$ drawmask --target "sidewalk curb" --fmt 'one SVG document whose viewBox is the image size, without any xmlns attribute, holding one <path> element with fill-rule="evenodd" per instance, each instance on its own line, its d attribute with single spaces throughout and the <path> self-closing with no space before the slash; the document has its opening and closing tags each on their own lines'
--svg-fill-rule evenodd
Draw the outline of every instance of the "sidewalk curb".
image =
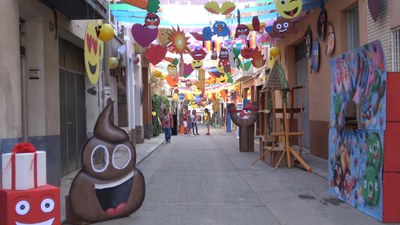
<svg viewBox="0 0 400 225">
<path fill-rule="evenodd" d="M 137 165 L 138 165 L 144 160 L 148 157 L 163 143 L 164 143 L 164 140 L 162 139 L 158 142 L 144 153 L 144 157 L 139 160 L 136 164 Z"/>
</svg>

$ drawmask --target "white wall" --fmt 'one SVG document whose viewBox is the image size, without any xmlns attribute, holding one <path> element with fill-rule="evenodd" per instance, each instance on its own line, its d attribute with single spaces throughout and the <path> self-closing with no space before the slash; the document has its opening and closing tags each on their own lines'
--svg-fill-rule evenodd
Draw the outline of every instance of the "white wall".
<svg viewBox="0 0 400 225">
<path fill-rule="evenodd" d="M 19 29 L 19 17 L 18 2 L 13 0 L 1 0 L 0 14 L 3 20 L 0 24 L 1 35 L 0 44 L 0 69 L 1 67 L 0 74 L 0 120 L 2 125 L 0 127 L 0 138 L 13 138 L 22 136 L 21 103 L 21 83 L 19 41 Z"/>
</svg>

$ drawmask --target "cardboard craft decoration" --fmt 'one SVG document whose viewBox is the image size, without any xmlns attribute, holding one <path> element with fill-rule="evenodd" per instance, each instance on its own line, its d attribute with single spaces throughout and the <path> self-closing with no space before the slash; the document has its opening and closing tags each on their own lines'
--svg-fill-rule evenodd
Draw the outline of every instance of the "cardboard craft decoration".
<svg viewBox="0 0 400 225">
<path fill-rule="evenodd" d="M 171 42 L 170 47 L 170 51 L 177 54 L 181 55 L 183 54 L 190 53 L 191 51 L 188 47 L 189 44 L 188 39 L 190 38 L 185 36 L 185 33 L 182 29 L 181 31 L 178 25 L 177 29 L 173 28 L 173 30 L 169 37 L 169 39 Z"/>
<path fill-rule="evenodd" d="M 87 75 L 89 80 L 93 85 L 97 83 L 99 75 L 100 67 L 100 63 L 102 55 L 103 49 L 103 42 L 99 39 L 98 39 L 94 24 L 90 22 L 87 25 L 85 34 L 84 49 L 84 57 L 86 72 Z"/>
<path fill-rule="evenodd" d="M 172 29 L 168 28 L 158 28 L 158 35 L 157 39 L 159 43 L 162 47 L 165 47 L 172 42 L 169 40 L 169 36 L 173 31 Z"/>
<path fill-rule="evenodd" d="M 244 117 L 239 116 L 236 109 L 235 104 L 231 103 L 227 106 L 229 112 L 232 120 L 240 129 L 239 130 L 239 142 L 240 152 L 253 152 L 254 150 L 254 133 L 255 125 L 254 125 L 257 119 L 258 115 L 258 104 L 257 102 L 253 102 L 249 108 L 242 109 L 247 111 L 251 111 L 251 112 L 248 116 Z"/>
<path fill-rule="evenodd" d="M 332 23 L 328 22 L 327 31 L 327 38 L 326 53 L 327 55 L 331 55 L 333 52 L 335 48 L 335 34 L 334 30 L 333 25 Z"/>
<path fill-rule="evenodd" d="M 218 3 L 214 1 L 210 1 L 205 4 L 204 7 L 207 11 L 213 14 L 218 14 L 227 15 L 233 11 L 234 9 L 235 11 L 236 5 L 232 2 L 223 2 L 221 6 L 221 8 Z"/>
<path fill-rule="evenodd" d="M 114 102 L 110 102 L 104 109 L 99 116 L 95 125 L 94 130 L 93 137 L 87 140 L 82 147 L 81 158 L 82 168 L 75 177 L 70 188 L 69 195 L 66 199 L 67 205 L 67 222 L 74 224 L 93 223 L 128 216 L 140 208 L 143 202 L 145 195 L 145 182 L 142 173 L 135 167 L 136 163 L 136 152 L 134 147 L 129 140 L 129 136 L 125 131 L 114 125 L 113 120 L 113 106 Z"/>
<path fill-rule="evenodd" d="M 124 0 L 121 2 L 127 3 L 129 4 L 145 10 L 146 10 L 151 13 L 155 13 L 159 10 L 160 6 L 160 1 L 158 0 Z"/>
<path fill-rule="evenodd" d="M 287 88 L 288 84 L 288 83 L 285 76 L 282 65 L 280 64 L 279 60 L 275 59 L 273 67 L 272 67 L 268 76 L 265 81 L 265 82 L 262 87 L 262 90 L 267 89 L 278 89 Z"/>
<path fill-rule="evenodd" d="M 57 187 L 49 185 L 45 185 L 40 187 L 27 190 L 4 190 L 0 189 L 0 225 L 23 224 L 42 224 L 61 225 L 60 193 L 60 189 Z"/>
<path fill-rule="evenodd" d="M 319 43 L 318 38 L 315 38 L 313 44 L 312 52 L 311 53 L 311 72 L 318 72 L 320 64 L 320 54 Z"/>
<path fill-rule="evenodd" d="M 152 42 L 157 38 L 158 34 L 158 26 L 160 22 L 160 21 L 159 17 L 155 14 L 148 13 L 146 16 L 145 21 L 145 25 L 138 24 L 134 24 L 131 29 L 131 32 L 134 39 L 140 46 L 145 48 L 145 47 L 149 46 L 151 42 Z"/>
<path fill-rule="evenodd" d="M 302 0 L 297 0 L 293 1 L 283 0 L 284 1 L 279 0 L 277 1 L 276 2 L 276 7 L 277 11 L 280 15 L 280 16 L 288 19 L 292 19 L 296 17 L 301 13 L 303 5 Z"/>
<path fill-rule="evenodd" d="M 371 17 L 373 18 L 374 22 L 376 22 L 379 15 L 379 8 L 380 0 L 368 0 L 368 7 Z"/>
<path fill-rule="evenodd" d="M 387 140 L 386 132 L 388 129 L 387 124 L 387 86 L 388 79 L 382 45 L 379 40 L 364 45 L 342 54 L 329 60 L 332 89 L 331 89 L 329 143 L 329 162 L 328 167 L 329 193 L 364 213 L 382 221 L 387 210 L 384 202 L 390 194 L 384 194 L 386 184 L 384 168 L 384 163 Z M 346 127 L 349 112 L 348 107 L 354 104 L 361 111 L 357 120 L 360 125 L 355 129 Z"/>
<path fill-rule="evenodd" d="M 246 40 L 250 32 L 250 30 L 247 25 L 243 24 L 238 24 L 238 26 L 236 28 L 235 37 L 237 38 Z"/>
<path fill-rule="evenodd" d="M 265 29 L 269 31 L 267 31 L 271 38 L 284 38 L 285 34 L 288 33 L 293 33 L 297 32 L 297 29 L 295 27 L 295 23 L 294 23 L 290 20 L 286 19 L 282 17 L 278 17 L 276 21 L 274 21 L 272 28 Z"/>
<path fill-rule="evenodd" d="M 46 154 L 42 151 L 36 151 L 35 147 L 29 143 L 20 143 L 15 145 L 11 153 L 2 154 L 3 189 L 0 189 L 0 225 L 21 224 L 48 224 L 61 225 L 60 200 L 60 188 L 46 184 Z"/>
<path fill-rule="evenodd" d="M 325 33 L 327 21 L 327 13 L 325 8 L 323 7 L 320 12 L 320 13 L 318 17 L 317 26 L 317 32 L 320 40 L 323 41 L 325 40 Z"/>
<path fill-rule="evenodd" d="M 261 51 L 262 50 L 257 47 L 252 51 L 251 57 L 252 59 L 252 64 L 255 68 L 259 68 L 263 67 L 266 63 L 266 59 L 264 59 L 264 56 Z"/>
<path fill-rule="evenodd" d="M 202 31 L 203 36 L 203 40 L 206 41 L 210 41 L 212 40 L 212 36 L 214 35 L 211 27 L 204 27 Z"/>
<path fill-rule="evenodd" d="M 215 21 L 215 22 L 212 27 L 213 31 L 213 35 L 214 34 L 218 36 L 223 37 L 230 35 L 230 30 L 228 26 L 225 22 L 221 21 Z M 204 34 L 204 29 L 203 31 L 203 36 Z"/>
<path fill-rule="evenodd" d="M 306 58 L 310 58 L 311 57 L 312 45 L 312 31 L 309 25 L 304 35 L 304 38 L 306 46 Z"/>
<path fill-rule="evenodd" d="M 146 51 L 144 55 L 148 61 L 154 65 L 156 65 L 163 60 L 167 53 L 167 48 L 165 48 L 160 45 L 151 44 L 151 45 Z"/>
<path fill-rule="evenodd" d="M 46 152 L 42 151 L 37 151 L 33 153 L 8 153 L 2 154 L 2 189 L 9 190 L 25 190 L 42 186 L 46 184 Z"/>
<path fill-rule="evenodd" d="M 252 30 L 258 32 L 259 32 L 261 28 L 260 23 L 258 16 L 254 16 L 252 19 Z"/>
</svg>

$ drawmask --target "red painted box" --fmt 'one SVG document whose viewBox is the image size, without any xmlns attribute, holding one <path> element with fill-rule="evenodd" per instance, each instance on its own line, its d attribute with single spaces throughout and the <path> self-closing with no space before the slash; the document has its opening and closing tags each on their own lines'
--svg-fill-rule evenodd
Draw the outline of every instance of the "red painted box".
<svg viewBox="0 0 400 225">
<path fill-rule="evenodd" d="M 49 185 L 45 185 L 40 187 L 26 190 L 8 190 L 0 189 L 0 225 L 30 224 L 38 224 L 61 225 L 60 197 L 60 189 L 57 187 Z"/>
<path fill-rule="evenodd" d="M 388 72 L 387 75 L 387 97 L 386 101 L 387 109 L 387 122 L 394 121 L 400 121 L 400 73 L 398 72 Z"/>
<path fill-rule="evenodd" d="M 396 173 L 387 172 L 383 173 L 383 221 L 381 222 L 399 222 L 400 220 L 400 173 Z"/>
<path fill-rule="evenodd" d="M 400 141 L 399 137 L 400 133 L 400 122 L 387 122 L 386 125 L 386 130 L 384 133 L 384 161 L 383 168 L 384 172 L 400 172 Z"/>
</svg>

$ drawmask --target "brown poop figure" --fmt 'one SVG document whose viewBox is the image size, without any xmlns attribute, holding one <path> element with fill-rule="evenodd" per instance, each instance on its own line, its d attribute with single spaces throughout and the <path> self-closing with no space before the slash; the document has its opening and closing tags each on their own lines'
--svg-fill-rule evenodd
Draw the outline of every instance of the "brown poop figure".
<svg viewBox="0 0 400 225">
<path fill-rule="evenodd" d="M 257 102 L 253 102 L 250 108 L 246 107 L 245 106 L 244 110 L 251 110 L 251 112 L 249 116 L 241 117 L 237 112 L 235 105 L 232 103 L 228 105 L 228 109 L 232 120 L 240 129 L 239 130 L 239 141 L 240 151 L 243 152 L 253 152 L 254 150 L 254 128 L 255 130 L 254 124 L 257 118 L 258 110 L 258 104 Z"/>
<path fill-rule="evenodd" d="M 139 170 L 135 168 L 136 162 L 136 152 L 134 147 L 129 140 L 127 133 L 113 124 L 112 118 L 113 106 L 113 102 L 110 102 L 103 111 L 98 118 L 94 128 L 94 136 L 86 141 L 82 148 L 81 158 L 82 168 L 76 176 L 71 185 L 69 195 L 66 200 L 67 202 L 67 222 L 73 224 L 85 224 L 103 221 L 128 216 L 137 210 L 142 205 L 145 195 L 145 183 L 143 175 Z"/>
</svg>

